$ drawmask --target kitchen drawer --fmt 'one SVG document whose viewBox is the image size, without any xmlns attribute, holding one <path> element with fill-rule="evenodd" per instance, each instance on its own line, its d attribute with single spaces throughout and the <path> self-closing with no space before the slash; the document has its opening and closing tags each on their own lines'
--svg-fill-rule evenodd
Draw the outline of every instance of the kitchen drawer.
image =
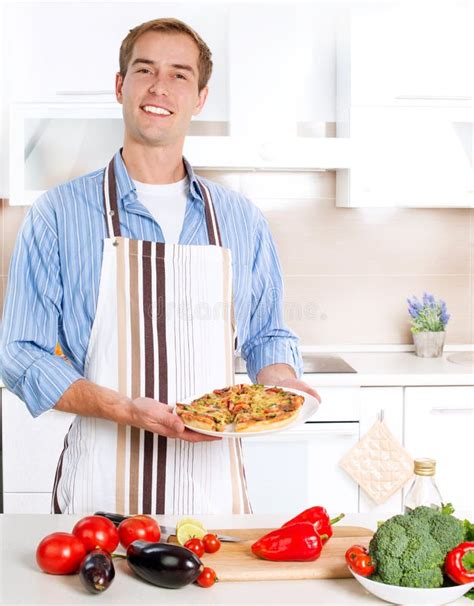
<svg viewBox="0 0 474 606">
<path fill-rule="evenodd" d="M 357 443 L 359 436 L 359 423 L 306 423 L 302 427 L 269 436 L 262 436 L 243 439 L 244 462 L 251 506 L 254 514 L 266 514 L 271 513 L 291 517 L 299 511 L 318 503 L 324 505 L 331 514 L 358 510 L 359 487 L 339 466 L 339 461 L 346 452 Z"/>
</svg>

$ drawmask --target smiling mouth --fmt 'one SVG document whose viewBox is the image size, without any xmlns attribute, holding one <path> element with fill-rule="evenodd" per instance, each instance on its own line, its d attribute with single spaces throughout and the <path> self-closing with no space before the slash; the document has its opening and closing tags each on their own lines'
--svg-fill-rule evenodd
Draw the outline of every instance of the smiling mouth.
<svg viewBox="0 0 474 606">
<path fill-rule="evenodd" d="M 165 117 L 169 116 L 173 114 L 174 113 L 164 108 L 155 106 L 143 106 L 140 108 L 148 114 L 161 117 Z"/>
</svg>

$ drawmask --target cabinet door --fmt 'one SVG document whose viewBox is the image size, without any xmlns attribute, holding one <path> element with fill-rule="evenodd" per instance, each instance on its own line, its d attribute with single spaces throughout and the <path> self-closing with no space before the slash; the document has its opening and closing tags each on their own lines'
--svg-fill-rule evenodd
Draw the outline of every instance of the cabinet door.
<svg viewBox="0 0 474 606">
<path fill-rule="evenodd" d="M 473 512 L 472 488 L 472 474 L 470 468 L 472 457 L 472 432 L 474 417 L 474 387 L 405 387 L 404 411 L 405 415 L 405 445 L 414 458 L 432 458 L 437 461 L 436 481 L 444 501 L 453 503 L 457 511 L 468 511 Z"/>
<path fill-rule="evenodd" d="M 398 105 L 409 104 L 468 105 L 472 100 L 473 47 L 472 42 L 472 5 L 466 2 L 436 3 L 410 3 L 404 6 L 397 2 L 378 6 L 374 3 L 353 9 L 348 37 L 344 42 L 349 55 L 351 90 L 351 105 Z"/>
<path fill-rule="evenodd" d="M 474 205 L 474 173 L 472 165 L 473 157 L 473 127 L 469 111 L 464 109 L 414 108 L 367 108 L 357 107 L 350 110 L 350 132 L 353 158 L 349 179 L 343 183 L 340 179 L 337 185 L 337 205 L 358 206 L 470 207 Z"/>
<path fill-rule="evenodd" d="M 279 435 L 247 438 L 243 440 L 244 461 L 251 505 L 254 514 L 281 514 L 291 517 L 303 509 L 316 504 L 323 504 L 333 515 L 342 511 L 358 511 L 358 486 L 338 465 L 339 459 L 358 441 L 359 435 L 358 422 L 353 423 L 306 423 L 301 429 L 289 430 Z"/>
<path fill-rule="evenodd" d="M 56 411 L 47 412 L 35 419 L 29 413 L 24 403 L 7 389 L 2 389 L 2 396 L 3 462 L 3 485 L 4 493 L 50 493 L 52 489 L 56 467 L 63 445 L 65 435 L 75 415 Z"/>
</svg>

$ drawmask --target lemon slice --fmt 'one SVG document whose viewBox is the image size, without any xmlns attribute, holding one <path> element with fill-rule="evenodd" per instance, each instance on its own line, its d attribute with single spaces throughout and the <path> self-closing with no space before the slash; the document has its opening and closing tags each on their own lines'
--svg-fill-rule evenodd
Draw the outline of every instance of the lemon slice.
<svg viewBox="0 0 474 606">
<path fill-rule="evenodd" d="M 176 534 L 178 543 L 183 546 L 189 539 L 194 538 L 202 538 L 206 534 L 206 530 L 200 524 L 199 526 L 191 523 L 183 523 L 177 528 L 177 532 Z"/>
<path fill-rule="evenodd" d="M 190 518 L 184 518 L 178 521 L 176 525 L 176 529 L 178 530 L 181 526 L 185 524 L 189 524 L 200 527 L 204 530 L 206 530 L 205 529 L 202 523 L 198 520 L 188 517 Z"/>
</svg>

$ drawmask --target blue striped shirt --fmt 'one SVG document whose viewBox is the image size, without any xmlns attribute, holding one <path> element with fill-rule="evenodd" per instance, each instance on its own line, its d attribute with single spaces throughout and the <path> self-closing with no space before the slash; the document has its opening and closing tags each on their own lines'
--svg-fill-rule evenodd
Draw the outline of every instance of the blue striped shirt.
<svg viewBox="0 0 474 606">
<path fill-rule="evenodd" d="M 23 400 L 34 417 L 53 407 L 71 384 L 83 376 L 86 354 L 97 304 L 102 256 L 103 239 L 108 237 L 103 204 L 103 168 L 50 189 L 38 199 L 29 211 L 18 235 L 10 266 L 0 349 L 0 372 L 7 387 Z M 223 244 L 232 254 L 234 307 L 240 353 L 246 362 L 248 374 L 254 382 L 260 369 L 273 363 L 286 363 L 294 367 L 298 376 L 302 374 L 302 364 L 295 335 L 285 327 L 283 319 L 283 288 L 280 265 L 267 222 L 258 208 L 245 197 L 209 180 L 199 177 L 210 188 Z M 118 201 L 122 236 L 134 239 L 164 242 L 161 228 L 146 207 L 138 200 L 135 188 L 118 150 L 115 156 Z M 191 166 L 184 160 L 189 180 L 189 192 L 179 244 L 209 245 L 204 212 L 204 203 Z M 70 364 L 53 354 L 58 340 Z"/>
</svg>

